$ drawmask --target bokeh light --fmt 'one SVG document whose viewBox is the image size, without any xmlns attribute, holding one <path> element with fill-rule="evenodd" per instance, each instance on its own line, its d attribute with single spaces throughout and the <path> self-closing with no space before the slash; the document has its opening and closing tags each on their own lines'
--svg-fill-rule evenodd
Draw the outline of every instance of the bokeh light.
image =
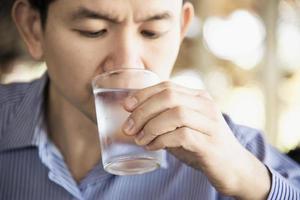
<svg viewBox="0 0 300 200">
<path fill-rule="evenodd" d="M 264 97 L 263 93 L 259 87 L 254 85 L 247 87 L 237 87 L 233 89 L 227 97 L 224 97 L 223 106 L 223 111 L 229 114 L 233 118 L 235 122 L 262 130 L 264 129 L 265 123 L 265 112 Z"/>
<path fill-rule="evenodd" d="M 225 18 L 217 17 L 210 17 L 204 22 L 203 29 L 203 34 L 205 43 L 210 51 L 218 57 L 223 59 L 230 60 L 235 63 L 241 68 L 250 69 L 256 66 L 261 60 L 263 56 L 264 48 L 264 41 L 266 33 L 263 23 L 259 17 L 245 10 L 237 10 L 229 16 Z"/>
</svg>

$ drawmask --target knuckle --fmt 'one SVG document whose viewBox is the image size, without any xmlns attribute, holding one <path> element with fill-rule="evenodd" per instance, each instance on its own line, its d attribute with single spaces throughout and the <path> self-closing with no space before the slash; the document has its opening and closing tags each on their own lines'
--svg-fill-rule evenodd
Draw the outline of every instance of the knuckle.
<svg viewBox="0 0 300 200">
<path fill-rule="evenodd" d="M 196 91 L 196 95 L 199 96 L 204 96 L 206 91 L 201 89 L 197 90 Z"/>
<path fill-rule="evenodd" d="M 183 141 L 191 141 L 192 139 L 192 135 L 190 131 L 187 127 L 183 127 L 182 129 L 181 127 L 181 137 Z"/>
<path fill-rule="evenodd" d="M 198 96 L 199 96 L 212 100 L 212 98 L 210 94 L 209 95 L 208 91 L 204 90 L 198 90 L 197 95 Z"/>
<path fill-rule="evenodd" d="M 183 108 L 179 106 L 178 106 L 174 108 L 174 113 L 176 117 L 182 121 L 184 121 L 186 118 L 186 114 L 184 108 Z"/>
<path fill-rule="evenodd" d="M 168 89 L 165 89 L 163 93 L 167 101 L 171 103 L 175 103 L 176 97 L 176 93 L 170 88 L 166 88 Z"/>
<path fill-rule="evenodd" d="M 207 109 L 210 109 L 208 110 L 212 112 L 215 111 L 216 109 L 215 103 L 209 100 L 205 100 L 204 103 L 206 105 Z"/>
<path fill-rule="evenodd" d="M 208 103 L 207 101 L 207 107 L 210 114 L 211 115 L 209 115 L 212 120 L 217 120 L 219 118 L 219 114 L 223 115 L 221 113 L 221 112 L 217 106 L 213 102 L 209 101 Z"/>
<path fill-rule="evenodd" d="M 204 97 L 211 101 L 213 101 L 213 99 L 211 95 L 207 92 L 206 91 Z"/>
<path fill-rule="evenodd" d="M 141 107 L 137 109 L 136 113 L 140 116 L 142 116 L 146 114 L 146 110 L 142 105 Z"/>
<path fill-rule="evenodd" d="M 210 93 L 209 95 L 208 91 L 204 90 L 202 90 L 202 95 L 205 97 L 210 98 Z"/>
<path fill-rule="evenodd" d="M 143 117 L 145 114 L 145 110 L 142 106 L 141 108 L 139 108 L 134 112 L 132 113 L 131 118 L 136 122 L 141 121 L 138 119 L 143 119 Z"/>
<path fill-rule="evenodd" d="M 183 148 L 192 150 L 192 148 L 193 150 L 195 146 L 194 142 L 195 144 L 195 138 L 191 130 L 185 127 L 183 129 L 182 127 L 181 139 Z"/>
<path fill-rule="evenodd" d="M 164 89 L 168 88 L 172 88 L 173 86 L 172 82 L 168 81 L 164 81 L 162 84 L 162 85 Z"/>
</svg>

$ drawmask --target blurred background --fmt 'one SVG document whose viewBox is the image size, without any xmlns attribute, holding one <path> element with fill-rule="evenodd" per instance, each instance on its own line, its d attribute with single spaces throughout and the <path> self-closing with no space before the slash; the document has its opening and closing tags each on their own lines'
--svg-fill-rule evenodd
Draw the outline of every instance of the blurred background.
<svg viewBox="0 0 300 200">
<path fill-rule="evenodd" d="M 193 0 L 197 16 L 183 46 L 181 56 L 176 65 L 174 76 L 176 81 L 195 87 L 203 87 L 211 93 L 220 106 L 223 112 L 227 113 L 233 118 L 235 122 L 253 127 L 263 131 L 268 141 L 285 153 L 296 147 L 300 141 L 300 1 L 295 0 Z"/>
<path fill-rule="evenodd" d="M 217 102 L 222 111 L 230 115 L 237 123 L 253 127 L 262 131 L 269 142 L 285 153 L 300 144 L 300 1 L 295 0 L 193 0 L 196 10 L 196 16 L 181 49 L 180 56 L 176 64 L 172 79 L 179 84 L 194 88 L 200 88 L 208 90 Z M 29 81 L 42 75 L 45 70 L 44 64 L 33 62 L 25 52 L 23 43 L 21 42 L 11 21 L 10 14 L 10 7 L 13 0 L 0 0 L 0 82 L 5 84 L 13 82 Z"/>
</svg>

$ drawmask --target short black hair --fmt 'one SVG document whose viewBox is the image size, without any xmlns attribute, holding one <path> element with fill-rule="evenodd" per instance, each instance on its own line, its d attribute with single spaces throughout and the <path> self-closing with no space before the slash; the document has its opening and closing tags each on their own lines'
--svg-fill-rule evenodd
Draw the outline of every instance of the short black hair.
<svg viewBox="0 0 300 200">
<path fill-rule="evenodd" d="M 31 3 L 32 8 L 33 8 L 39 11 L 41 19 L 41 22 L 43 26 L 46 24 L 48 12 L 49 5 L 55 1 L 56 0 L 29 0 L 30 5 Z"/>
<path fill-rule="evenodd" d="M 30 3 L 33 8 L 39 11 L 41 19 L 41 22 L 43 26 L 45 26 L 47 19 L 49 5 L 55 1 L 56 0 L 29 0 Z M 183 4 L 184 3 L 188 1 L 190 0 L 183 0 Z"/>
</svg>

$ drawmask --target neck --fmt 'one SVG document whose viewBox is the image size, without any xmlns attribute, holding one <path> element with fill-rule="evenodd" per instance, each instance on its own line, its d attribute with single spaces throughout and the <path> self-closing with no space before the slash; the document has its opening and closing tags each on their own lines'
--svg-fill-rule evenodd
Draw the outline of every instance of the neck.
<svg viewBox="0 0 300 200">
<path fill-rule="evenodd" d="M 48 135 L 61 152 L 68 167 L 75 180 L 78 182 L 83 179 L 94 166 L 99 163 L 101 156 L 100 146 L 97 128 L 96 124 L 88 118 L 73 105 L 61 95 L 57 91 L 50 82 L 49 86 L 46 119 L 48 130 Z"/>
</svg>

